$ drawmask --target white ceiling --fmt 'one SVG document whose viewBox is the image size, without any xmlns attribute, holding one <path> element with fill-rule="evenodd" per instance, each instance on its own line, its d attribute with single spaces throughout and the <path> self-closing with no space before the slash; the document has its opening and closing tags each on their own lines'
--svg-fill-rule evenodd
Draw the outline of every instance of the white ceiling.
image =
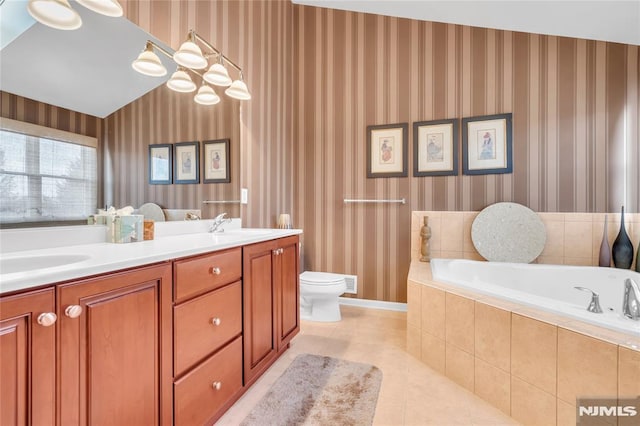
<svg viewBox="0 0 640 426">
<path fill-rule="evenodd" d="M 14 40 L 5 45 L 4 40 L 0 52 L 0 90 L 61 107 L 102 118 L 109 115 L 165 82 L 176 67 L 174 63 L 163 55 L 159 55 L 169 74 L 163 78 L 147 77 L 132 70 L 131 63 L 145 47 L 145 43 L 149 39 L 166 48 L 168 47 L 123 17 L 117 18 L 108 17 L 95 13 L 72 1 L 71 6 L 82 16 L 83 24 L 78 30 L 66 31 L 53 29 L 36 22 L 25 12 L 27 0 L 5 0 L 0 6 L 0 17 L 2 21 L 2 38 L 6 39 L 5 22 L 21 22 L 21 26 L 13 34 Z M 14 7 L 21 2 L 22 7 Z"/>
<path fill-rule="evenodd" d="M 330 8 L 422 20 L 458 24 L 479 27 L 607 41 L 636 45 L 640 45 L 640 0 L 574 1 L 561 0 L 555 1 L 508 0 L 496 1 L 465 1 L 451 0 L 447 1 L 403 0 L 365 0 L 346 1 L 324 0 L 291 0 L 297 4 Z"/>
</svg>

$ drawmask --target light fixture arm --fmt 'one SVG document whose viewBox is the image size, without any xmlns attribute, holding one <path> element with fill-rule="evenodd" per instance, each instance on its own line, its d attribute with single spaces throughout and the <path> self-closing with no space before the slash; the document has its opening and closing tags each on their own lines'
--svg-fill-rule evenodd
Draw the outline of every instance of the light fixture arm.
<svg viewBox="0 0 640 426">
<path fill-rule="evenodd" d="M 223 58 L 223 60 L 231 65 L 242 75 L 242 69 L 236 64 L 223 54 L 217 49 L 207 41 L 197 34 L 194 30 L 190 30 L 190 34 L 193 36 L 210 50 L 219 56 Z"/>
</svg>

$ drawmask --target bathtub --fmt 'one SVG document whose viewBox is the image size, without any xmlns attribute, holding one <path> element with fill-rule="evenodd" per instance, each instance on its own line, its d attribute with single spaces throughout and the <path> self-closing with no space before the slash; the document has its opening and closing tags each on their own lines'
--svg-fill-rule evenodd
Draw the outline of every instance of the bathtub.
<svg viewBox="0 0 640 426">
<path fill-rule="evenodd" d="M 637 337 L 640 336 L 640 321 L 635 321 L 625 317 L 621 314 L 625 279 L 630 278 L 640 285 L 640 273 L 628 270 L 596 267 L 504 263 L 454 259 L 431 259 L 431 270 L 434 281 L 446 283 L 454 286 L 544 310 L 549 312 L 610 329 Z M 573 289 L 574 285 L 591 289 L 600 295 L 600 304 L 604 312 L 600 314 L 588 312 L 586 308 L 592 298 L 590 293 Z"/>
</svg>

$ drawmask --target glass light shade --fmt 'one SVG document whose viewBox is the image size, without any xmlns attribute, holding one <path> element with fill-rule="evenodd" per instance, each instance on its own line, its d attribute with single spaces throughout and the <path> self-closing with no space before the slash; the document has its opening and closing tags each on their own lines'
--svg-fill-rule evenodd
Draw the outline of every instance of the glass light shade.
<svg viewBox="0 0 640 426">
<path fill-rule="evenodd" d="M 150 47 L 147 47 L 138 57 L 132 64 L 133 69 L 142 74 L 149 76 L 157 77 L 161 77 L 167 74 L 167 71 L 157 55 L 154 53 Z"/>
<path fill-rule="evenodd" d="M 232 80 L 229 76 L 227 69 L 220 63 L 214 63 L 209 69 L 203 76 L 206 81 L 212 84 L 219 86 L 228 86 L 232 84 Z"/>
<path fill-rule="evenodd" d="M 248 91 L 246 84 L 240 80 L 234 80 L 230 87 L 225 90 L 225 94 L 233 98 L 241 100 L 247 100 L 251 99 L 251 95 Z"/>
<path fill-rule="evenodd" d="M 106 16 L 115 17 L 119 17 L 123 15 L 123 11 L 122 7 L 117 0 L 75 0 L 83 6 L 95 12 Z"/>
<path fill-rule="evenodd" d="M 188 73 L 182 70 L 178 70 L 173 73 L 171 77 L 167 82 L 167 86 L 172 90 L 185 93 L 194 91 L 196 89 L 196 85 L 192 80 Z"/>
<path fill-rule="evenodd" d="M 82 25 L 82 21 L 80 15 L 72 8 L 67 0 L 29 0 L 27 8 L 30 15 L 39 22 L 45 25 L 56 29 L 65 30 L 74 30 L 78 28 Z"/>
<path fill-rule="evenodd" d="M 194 97 L 194 101 L 199 104 L 204 105 L 214 105 L 220 102 L 220 98 L 210 86 L 206 85 L 202 85 L 198 91 L 198 92 Z"/>
<path fill-rule="evenodd" d="M 180 46 L 179 50 L 174 53 L 173 58 L 177 63 L 183 66 L 194 69 L 202 69 L 206 68 L 208 64 L 202 53 L 201 49 L 193 41 L 187 40 Z"/>
</svg>

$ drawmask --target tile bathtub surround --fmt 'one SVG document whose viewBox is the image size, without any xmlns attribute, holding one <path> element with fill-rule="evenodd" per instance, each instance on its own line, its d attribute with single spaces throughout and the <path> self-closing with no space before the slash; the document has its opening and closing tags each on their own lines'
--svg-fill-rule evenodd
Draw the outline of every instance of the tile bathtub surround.
<svg viewBox="0 0 640 426">
<path fill-rule="evenodd" d="M 428 263 L 413 261 L 408 277 L 409 295 L 407 316 L 422 319 L 413 323 L 414 331 L 407 334 L 407 347 L 419 347 L 421 361 L 523 424 L 540 425 L 556 425 L 575 424 L 576 397 L 584 396 L 621 397 L 640 394 L 640 340 L 594 326 L 586 326 L 562 317 L 478 294 L 464 293 L 446 284 L 433 281 Z M 435 334 L 439 334 L 444 320 L 444 339 Z"/>
<path fill-rule="evenodd" d="M 535 263 L 561 264 L 587 266 L 597 266 L 604 225 L 605 213 L 550 213 L 538 212 L 546 230 L 546 245 Z M 411 260 L 420 259 L 420 229 L 424 216 L 429 216 L 429 225 L 432 231 L 431 244 L 431 258 L 453 258 L 483 260 L 474 247 L 471 237 L 471 228 L 473 221 L 479 212 L 419 211 L 412 211 Z M 640 213 L 625 213 L 625 227 L 636 251 L 640 242 Z M 620 228 L 620 212 L 606 213 L 608 217 L 607 233 L 610 247 L 612 246 Z"/>
</svg>

